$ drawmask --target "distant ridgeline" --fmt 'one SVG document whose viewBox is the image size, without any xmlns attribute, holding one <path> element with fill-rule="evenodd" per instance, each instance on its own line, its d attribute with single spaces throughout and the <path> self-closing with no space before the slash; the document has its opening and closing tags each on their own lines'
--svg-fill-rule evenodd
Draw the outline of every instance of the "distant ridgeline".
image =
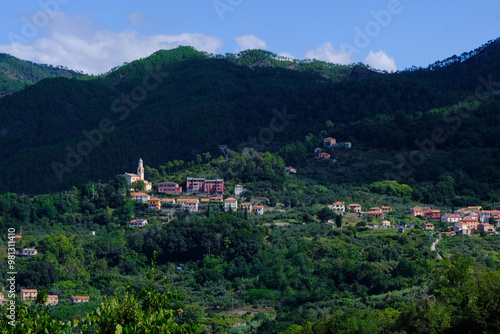
<svg viewBox="0 0 500 334">
<path fill-rule="evenodd" d="M 23 89 L 28 85 L 32 85 L 43 79 L 49 78 L 62 77 L 70 78 L 82 76 L 84 74 L 70 70 L 61 66 L 55 67 L 44 64 L 38 64 L 28 61 L 21 60 L 7 54 L 0 53 L 0 97 L 4 96 Z"/>
<path fill-rule="evenodd" d="M 29 78 L 35 83 L 35 69 L 58 74 L 68 73 L 68 78 L 54 78 L 43 81 L 0 99 L 0 192 L 38 193 L 62 190 L 93 180 L 108 180 L 135 165 L 139 155 L 153 168 L 173 159 L 192 161 L 204 151 L 219 155 L 218 145 L 224 144 L 231 150 L 240 151 L 244 148 L 254 148 L 260 152 L 275 151 L 304 140 L 310 133 L 341 138 L 368 152 L 379 150 L 390 153 L 391 159 L 382 161 L 369 171 L 370 182 L 387 179 L 388 174 L 404 183 L 409 177 L 415 181 L 435 181 L 446 172 L 462 172 L 471 179 L 470 192 L 498 185 L 499 148 L 496 139 L 499 129 L 498 111 L 500 103 L 496 85 L 500 80 L 500 56 L 498 39 L 462 57 L 425 67 L 393 73 L 380 73 L 360 64 L 346 66 L 330 64 L 315 60 L 291 60 L 263 50 L 249 50 L 238 54 L 211 55 L 186 47 L 157 52 L 147 58 L 132 62 L 101 76 L 76 78 L 79 73 L 24 62 L 4 56 L 0 66 L 4 78 Z M 286 165 L 293 163 L 300 167 L 306 158 L 291 146 L 284 156 Z M 364 178 L 342 177 L 337 182 L 365 183 Z M 16 68 L 33 68 L 32 72 L 25 71 L 12 72 Z M 344 166 L 351 173 L 360 166 Z"/>
</svg>

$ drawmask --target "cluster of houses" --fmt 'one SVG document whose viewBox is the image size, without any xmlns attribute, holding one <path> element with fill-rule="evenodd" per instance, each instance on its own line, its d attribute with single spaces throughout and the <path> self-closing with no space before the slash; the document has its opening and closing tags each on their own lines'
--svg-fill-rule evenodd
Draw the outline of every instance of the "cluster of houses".
<svg viewBox="0 0 500 334">
<path fill-rule="evenodd" d="M 244 211 L 246 210 L 250 213 L 261 215 L 264 213 L 264 209 L 263 205 L 256 205 L 246 202 L 238 204 L 238 199 L 231 197 L 225 198 L 217 196 L 202 198 L 164 198 L 160 199 L 155 197 L 151 198 L 147 193 L 131 193 L 132 199 L 143 203 L 147 203 L 148 208 L 154 210 L 161 210 L 166 204 L 173 205 L 180 205 L 183 209 L 187 209 L 191 212 L 197 212 L 211 204 L 218 204 L 222 206 L 225 211 L 236 211 L 240 210 Z M 130 223 L 132 227 L 143 226 L 147 223 L 141 220 L 131 221 Z"/>
<path fill-rule="evenodd" d="M 34 289 L 22 289 L 20 294 L 22 301 L 30 301 L 35 300 L 38 294 L 38 290 Z M 74 303 L 82 303 L 91 301 L 89 296 L 72 296 L 71 300 Z M 45 303 L 47 305 L 57 305 L 59 301 L 58 295 L 47 295 L 47 299 Z M 4 304 L 8 302 L 8 300 L 4 298 L 4 294 L 0 292 L 0 304 Z"/>
<path fill-rule="evenodd" d="M 495 233 L 495 225 L 499 227 L 500 221 L 500 207 L 496 207 L 495 210 L 483 210 L 481 206 L 469 206 L 469 207 L 457 210 L 455 213 L 441 215 L 440 210 L 434 210 L 429 207 L 415 207 L 410 210 L 410 214 L 414 216 L 420 216 L 428 218 L 440 219 L 443 222 L 454 224 L 453 231 L 445 232 L 441 233 L 445 235 L 471 235 L 475 230 L 484 231 L 488 233 Z M 426 223 L 426 229 L 433 230 L 435 226 L 431 223 Z M 490 224 L 490 218 L 494 218 L 495 224 Z"/>
<path fill-rule="evenodd" d="M 390 206 L 374 207 L 370 208 L 367 212 L 362 212 L 362 205 L 355 203 L 347 205 L 347 211 L 360 214 L 362 216 L 369 218 L 376 219 L 381 220 L 379 219 L 384 219 L 386 214 L 393 210 Z M 331 208 L 333 211 L 341 213 L 346 212 L 346 207 L 344 202 L 339 201 L 332 204 Z"/>
</svg>

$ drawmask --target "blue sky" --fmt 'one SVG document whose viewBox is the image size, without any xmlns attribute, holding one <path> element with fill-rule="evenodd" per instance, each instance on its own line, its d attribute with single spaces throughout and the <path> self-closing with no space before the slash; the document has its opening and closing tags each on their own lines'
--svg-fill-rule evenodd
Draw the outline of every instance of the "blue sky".
<svg viewBox="0 0 500 334">
<path fill-rule="evenodd" d="M 62 65 L 89 73 L 102 73 L 125 62 L 145 57 L 159 49 L 169 49 L 181 45 L 191 45 L 198 49 L 212 53 L 233 53 L 250 48 L 260 48 L 294 58 L 313 58 L 341 64 L 364 62 L 375 68 L 391 71 L 417 66 L 424 66 L 450 56 L 474 49 L 492 39 L 500 37 L 500 0 L 484 0 L 478 5 L 471 1 L 389 0 L 360 0 L 351 2 L 336 0 L 311 0 L 307 2 L 289 1 L 285 2 L 256 0 L 146 0 L 141 2 L 128 0 L 119 1 L 93 0 L 24 0 L 5 3 L 0 14 L 0 51 L 23 59 L 55 65 Z"/>
</svg>

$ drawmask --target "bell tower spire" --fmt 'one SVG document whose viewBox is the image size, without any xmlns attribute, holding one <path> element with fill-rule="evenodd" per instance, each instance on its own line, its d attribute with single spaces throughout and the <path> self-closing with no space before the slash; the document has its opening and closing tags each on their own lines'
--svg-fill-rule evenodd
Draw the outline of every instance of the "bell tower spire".
<svg viewBox="0 0 500 334">
<path fill-rule="evenodd" d="M 138 163 L 137 174 L 141 180 L 144 180 L 144 171 L 143 162 L 142 158 L 140 158 Z"/>
</svg>

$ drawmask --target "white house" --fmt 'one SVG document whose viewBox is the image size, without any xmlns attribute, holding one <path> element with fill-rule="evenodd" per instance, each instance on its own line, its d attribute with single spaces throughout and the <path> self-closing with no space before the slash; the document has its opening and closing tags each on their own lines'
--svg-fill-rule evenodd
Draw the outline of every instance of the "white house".
<svg viewBox="0 0 500 334">
<path fill-rule="evenodd" d="M 442 216 L 441 219 L 442 222 L 454 223 L 459 222 L 462 218 L 463 217 L 459 214 L 446 214 Z"/>
<path fill-rule="evenodd" d="M 148 224 L 147 220 L 143 219 L 135 219 L 129 222 L 129 226 L 134 227 L 143 227 L 147 224 Z"/>
<path fill-rule="evenodd" d="M 338 202 L 333 203 L 332 208 L 333 211 L 338 212 L 345 212 L 345 206 L 343 202 L 338 201 Z"/>
<path fill-rule="evenodd" d="M 37 255 L 38 253 L 36 249 L 23 249 L 22 255 L 23 254 L 25 256 Z"/>
<path fill-rule="evenodd" d="M 254 205 L 254 213 L 257 215 L 263 215 L 264 211 L 264 209 L 263 205 Z"/>
<path fill-rule="evenodd" d="M 239 196 L 243 191 L 242 185 L 238 184 L 237 184 L 234 189 L 234 192 L 235 196 Z"/>
<path fill-rule="evenodd" d="M 234 198 L 230 197 L 224 200 L 224 209 L 225 211 L 229 211 L 230 209 L 233 211 L 237 211 L 238 201 Z"/>
</svg>

